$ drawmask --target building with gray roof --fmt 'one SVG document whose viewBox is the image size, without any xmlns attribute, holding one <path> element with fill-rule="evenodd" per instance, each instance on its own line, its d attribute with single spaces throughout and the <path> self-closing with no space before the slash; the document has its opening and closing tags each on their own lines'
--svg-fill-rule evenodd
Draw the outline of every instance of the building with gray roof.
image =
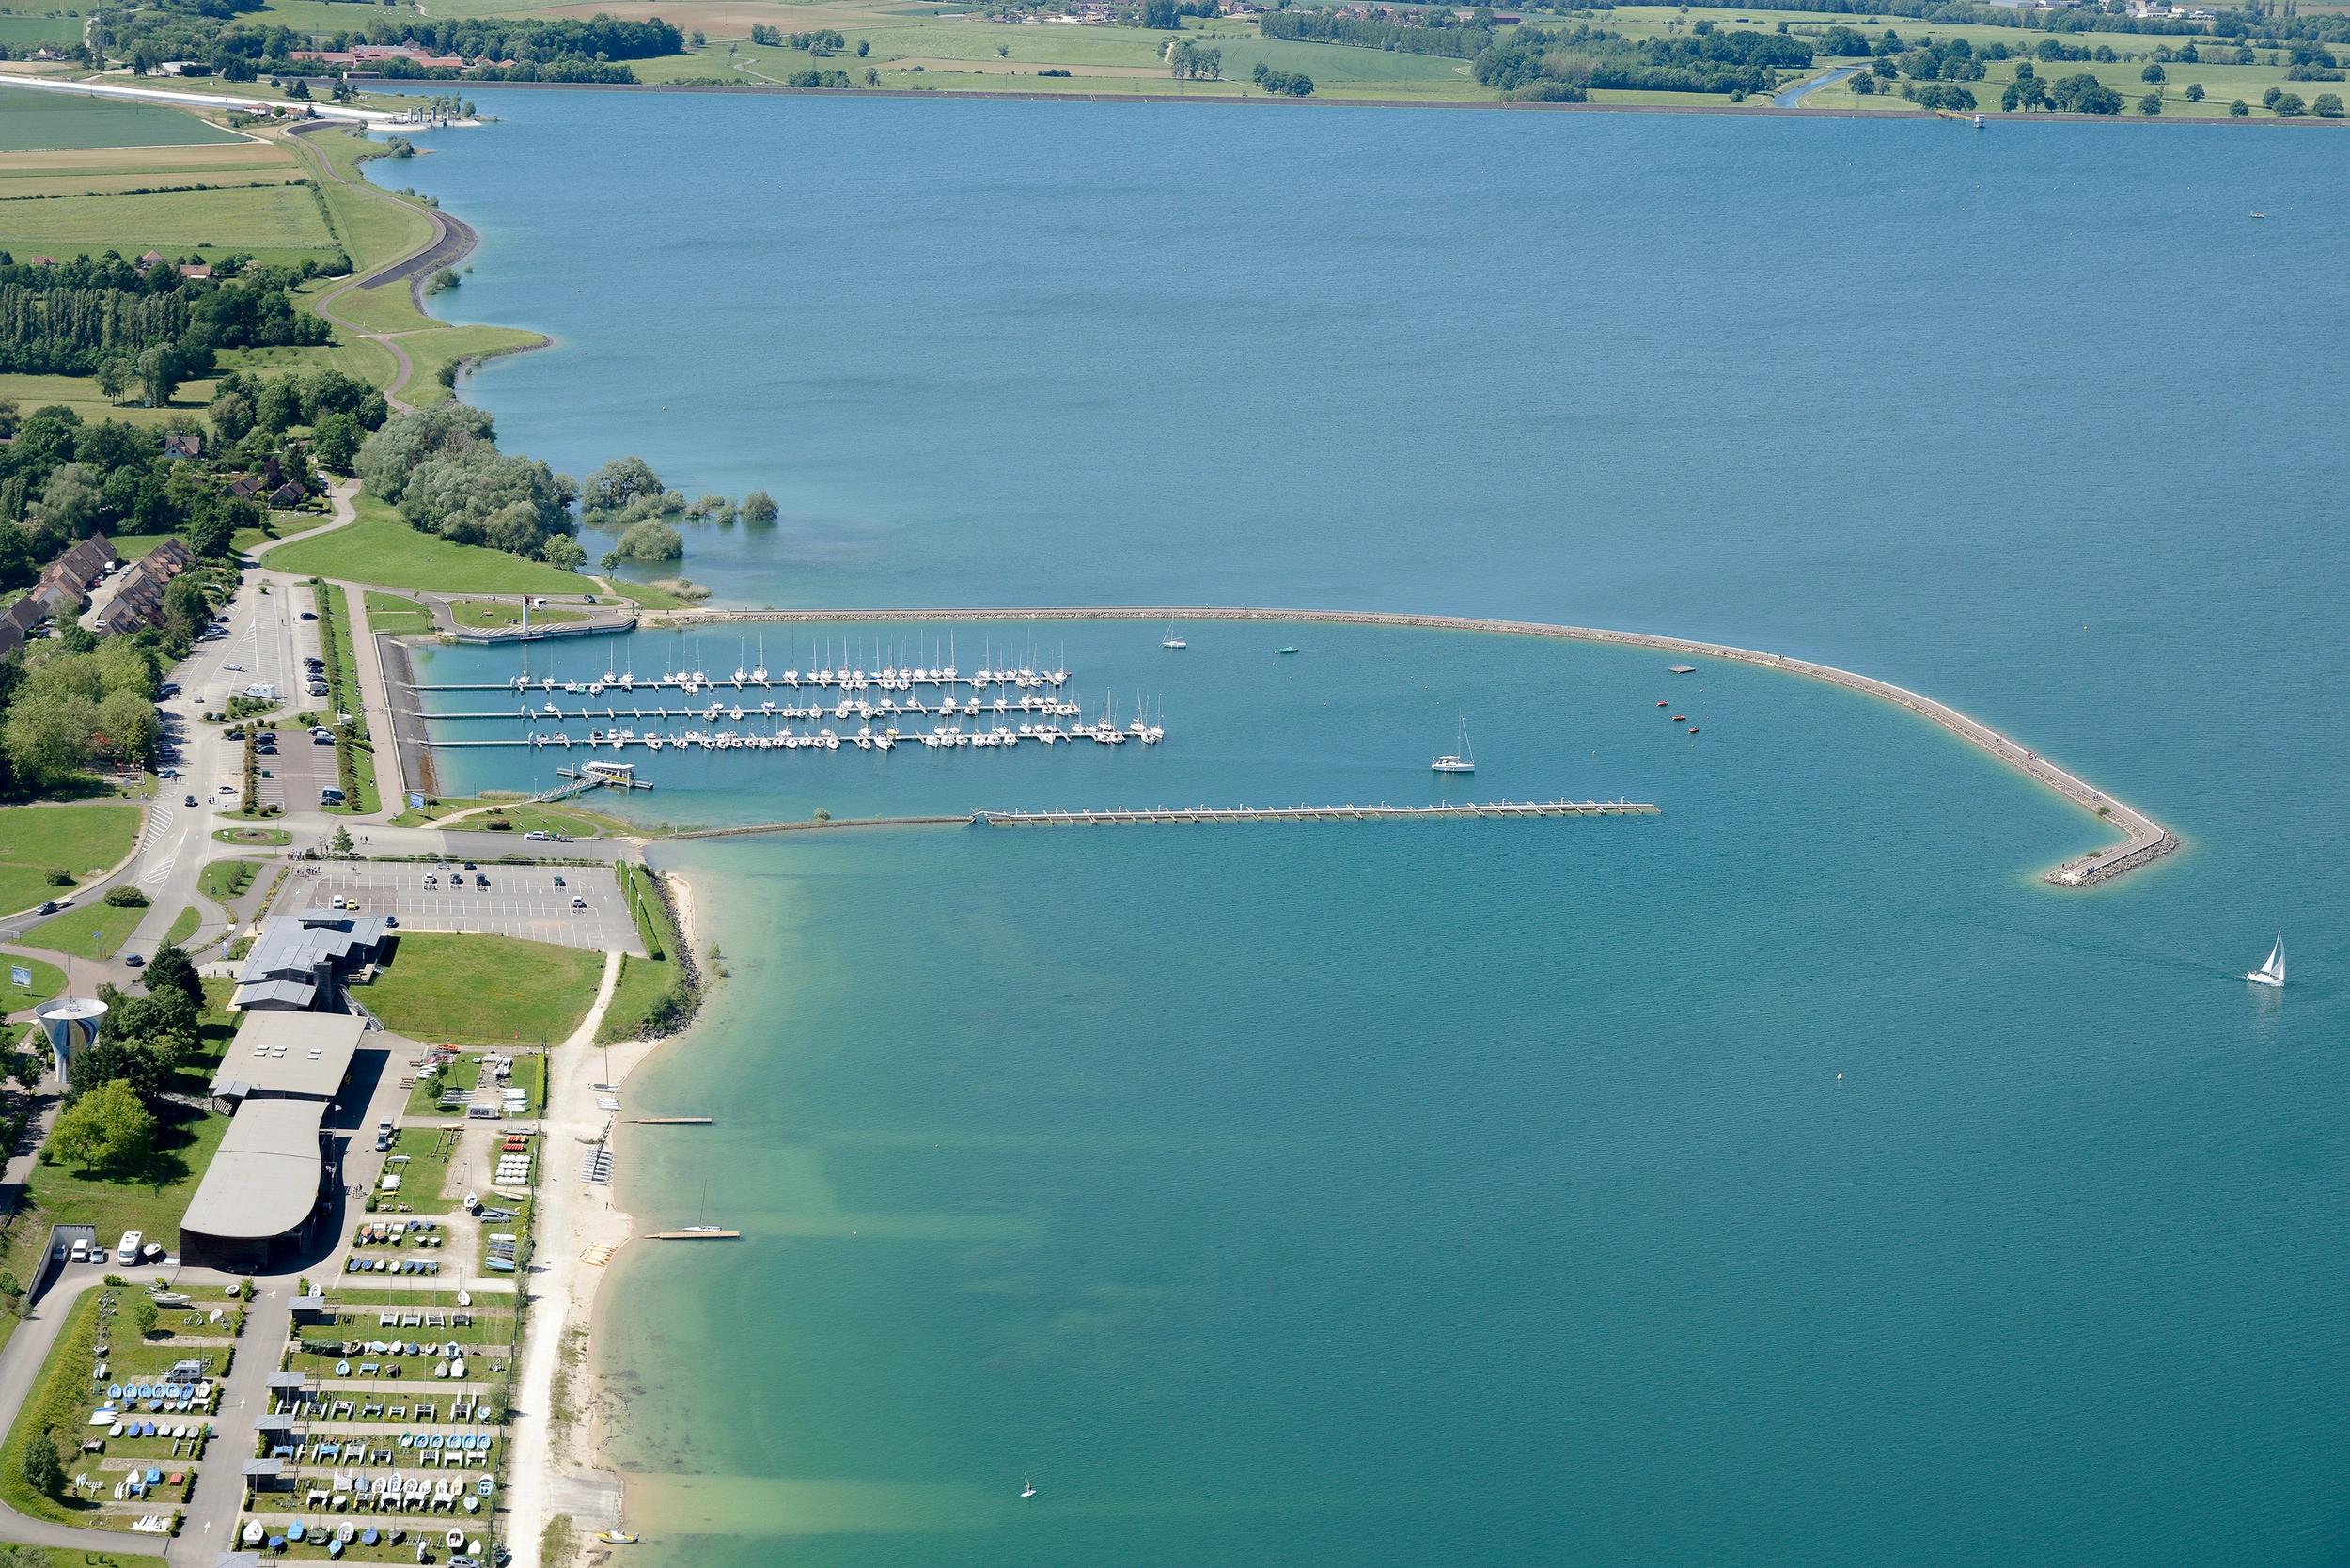
<svg viewBox="0 0 2350 1568">
<path fill-rule="evenodd" d="M 390 933 L 384 915 L 312 909 L 269 918 L 244 961 L 231 1005 L 242 1011 L 328 1011 L 338 1007 L 344 983 L 379 962 Z"/>
</svg>

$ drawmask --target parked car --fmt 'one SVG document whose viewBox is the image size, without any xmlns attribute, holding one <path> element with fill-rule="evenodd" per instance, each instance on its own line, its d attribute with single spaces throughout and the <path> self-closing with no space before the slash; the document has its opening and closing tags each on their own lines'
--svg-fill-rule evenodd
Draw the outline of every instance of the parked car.
<svg viewBox="0 0 2350 1568">
<path fill-rule="evenodd" d="M 316 613 L 309 611 L 304 611 L 299 614 L 299 619 L 304 621 L 315 621 L 317 618 Z"/>
<path fill-rule="evenodd" d="M 588 907 L 588 903 L 583 896 L 574 895 L 571 902 L 572 908 L 576 911 L 585 911 Z"/>
<path fill-rule="evenodd" d="M 385 929 L 398 929 L 400 924 L 396 915 L 387 913 L 384 917 Z"/>
<path fill-rule="evenodd" d="M 70 1251 L 70 1262 L 84 1262 L 91 1260 L 91 1244 L 86 1239 L 76 1239 L 71 1245 Z"/>
<path fill-rule="evenodd" d="M 423 886 L 428 889 L 435 889 L 438 886 L 438 878 L 437 873 L 428 872 L 423 879 Z"/>
<path fill-rule="evenodd" d="M 565 877 L 562 874 L 558 873 L 554 876 L 554 886 L 558 888 L 563 887 L 567 885 Z"/>
<path fill-rule="evenodd" d="M 476 887 L 486 887 L 490 886 L 490 881 L 486 874 L 478 872 L 475 877 Z"/>
<path fill-rule="evenodd" d="M 470 860 L 466 860 L 462 863 L 462 869 L 467 871 L 474 871 L 476 869 L 476 863 Z"/>
</svg>

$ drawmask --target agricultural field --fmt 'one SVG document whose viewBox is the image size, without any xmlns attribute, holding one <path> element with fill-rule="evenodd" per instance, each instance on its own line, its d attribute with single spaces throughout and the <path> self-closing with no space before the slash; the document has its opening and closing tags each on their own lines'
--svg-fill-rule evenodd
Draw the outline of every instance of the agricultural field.
<svg viewBox="0 0 2350 1568">
<path fill-rule="evenodd" d="M 308 188 L 275 184 L 209 190 L 53 196 L 6 207 L 9 248 L 16 254 L 96 255 L 111 248 L 133 257 L 151 247 L 175 256 L 196 251 L 210 260 L 238 251 L 274 260 L 331 259 L 338 249 Z"/>
<path fill-rule="evenodd" d="M 42 90 L 0 90 L 0 152 L 42 151 L 235 143 L 243 140 L 237 133 L 173 108 L 124 101 L 79 97 Z"/>
<path fill-rule="evenodd" d="M 53 15 L 41 10 L 32 10 L 14 8 L 0 8 L 0 43 L 20 50 L 31 50 L 46 45 L 69 45 L 80 40 L 86 23 L 85 17 L 75 11 Z"/>
</svg>

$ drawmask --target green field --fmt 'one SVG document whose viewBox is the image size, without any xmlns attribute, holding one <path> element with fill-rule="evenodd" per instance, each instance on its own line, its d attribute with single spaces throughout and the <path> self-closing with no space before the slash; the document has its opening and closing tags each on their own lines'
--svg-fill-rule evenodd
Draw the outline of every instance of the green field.
<svg viewBox="0 0 2350 1568">
<path fill-rule="evenodd" d="M 388 1029 L 421 1042 L 463 1046 L 558 1043 L 567 1038 L 592 1004 L 603 964 L 603 953 L 495 935 L 420 933 L 399 936 L 392 960 L 359 997 Z"/>
<path fill-rule="evenodd" d="M 100 961 L 113 957 L 135 929 L 147 910 L 143 907 L 118 907 L 96 900 L 60 913 L 26 929 L 21 939 L 24 946 Z"/>
<path fill-rule="evenodd" d="M 146 1167 L 122 1177 L 81 1172 L 62 1165 L 35 1167 L 27 1190 L 53 1223 L 95 1223 L 102 1235 L 110 1237 L 133 1228 L 177 1250 L 177 1227 L 199 1178 L 225 1133 L 228 1118 L 214 1112 L 197 1112 L 165 1103 L 167 1108 L 180 1112 L 180 1120 L 164 1123 L 156 1153 Z"/>
<path fill-rule="evenodd" d="M 75 149 L 197 145 L 245 140 L 234 132 L 211 124 L 189 113 L 157 104 L 75 96 L 41 89 L 0 87 L 0 153 Z M 36 22 L 54 28 L 47 19 L 0 17 L 0 41 L 18 42 L 6 29 L 6 24 Z M 16 225 L 9 224 L 10 249 L 20 248 L 13 240 Z M 78 31 L 77 24 L 64 24 Z M 52 39 L 22 40 L 37 43 Z"/>
<path fill-rule="evenodd" d="M 142 817 L 139 808 L 121 805 L 37 805 L 0 808 L 0 910 L 29 909 L 68 890 L 48 885 L 44 874 L 52 869 L 64 870 L 80 881 L 109 869 L 130 852 Z"/>
<path fill-rule="evenodd" d="M 83 34 L 84 19 L 80 14 L 71 12 L 56 14 L 22 14 L 12 11 L 0 12 L 0 42 L 21 49 L 30 50 L 45 45 L 71 44 L 78 41 Z"/>
<path fill-rule="evenodd" d="M 368 591 L 364 594 L 365 610 L 372 631 L 394 635 L 428 635 L 433 633 L 434 623 L 429 611 L 416 600 L 390 593 Z"/>
<path fill-rule="evenodd" d="M 603 593 L 600 584 L 589 578 L 497 550 L 456 543 L 408 526 L 390 507 L 363 493 L 356 503 L 360 521 L 332 532 L 268 551 L 263 563 L 274 570 L 391 588 L 437 592 L 575 595 Z M 656 608 L 675 603 L 674 596 L 631 584 L 627 596 Z"/>
<path fill-rule="evenodd" d="M 460 625 L 478 629 L 502 629 L 520 626 L 525 619 L 523 606 L 518 603 L 480 600 L 462 600 L 451 603 L 452 617 Z M 584 609 L 560 606 L 545 606 L 529 612 L 529 620 L 541 625 L 575 623 L 588 619 Z"/>
<path fill-rule="evenodd" d="M 263 863 L 249 859 L 233 858 L 214 861 L 205 865 L 200 877 L 200 887 L 205 895 L 222 902 L 240 897 L 249 888 Z"/>
<path fill-rule="evenodd" d="M 290 184 L 230 189 L 59 196 L 8 204 L 8 247 L 18 256 L 47 254 L 65 258 L 114 249 L 133 257 L 150 247 L 176 255 L 196 250 L 209 257 L 244 251 L 271 259 L 331 259 L 337 250 L 308 188 Z"/>
</svg>

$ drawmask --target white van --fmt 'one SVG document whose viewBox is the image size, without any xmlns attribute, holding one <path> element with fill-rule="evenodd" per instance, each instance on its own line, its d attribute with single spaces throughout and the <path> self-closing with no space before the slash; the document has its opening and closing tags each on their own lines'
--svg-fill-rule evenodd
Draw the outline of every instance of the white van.
<svg viewBox="0 0 2350 1568">
<path fill-rule="evenodd" d="M 142 1231 L 132 1231 L 124 1233 L 120 1239 L 116 1255 L 118 1263 L 127 1266 L 138 1262 L 144 1240 Z"/>
</svg>

